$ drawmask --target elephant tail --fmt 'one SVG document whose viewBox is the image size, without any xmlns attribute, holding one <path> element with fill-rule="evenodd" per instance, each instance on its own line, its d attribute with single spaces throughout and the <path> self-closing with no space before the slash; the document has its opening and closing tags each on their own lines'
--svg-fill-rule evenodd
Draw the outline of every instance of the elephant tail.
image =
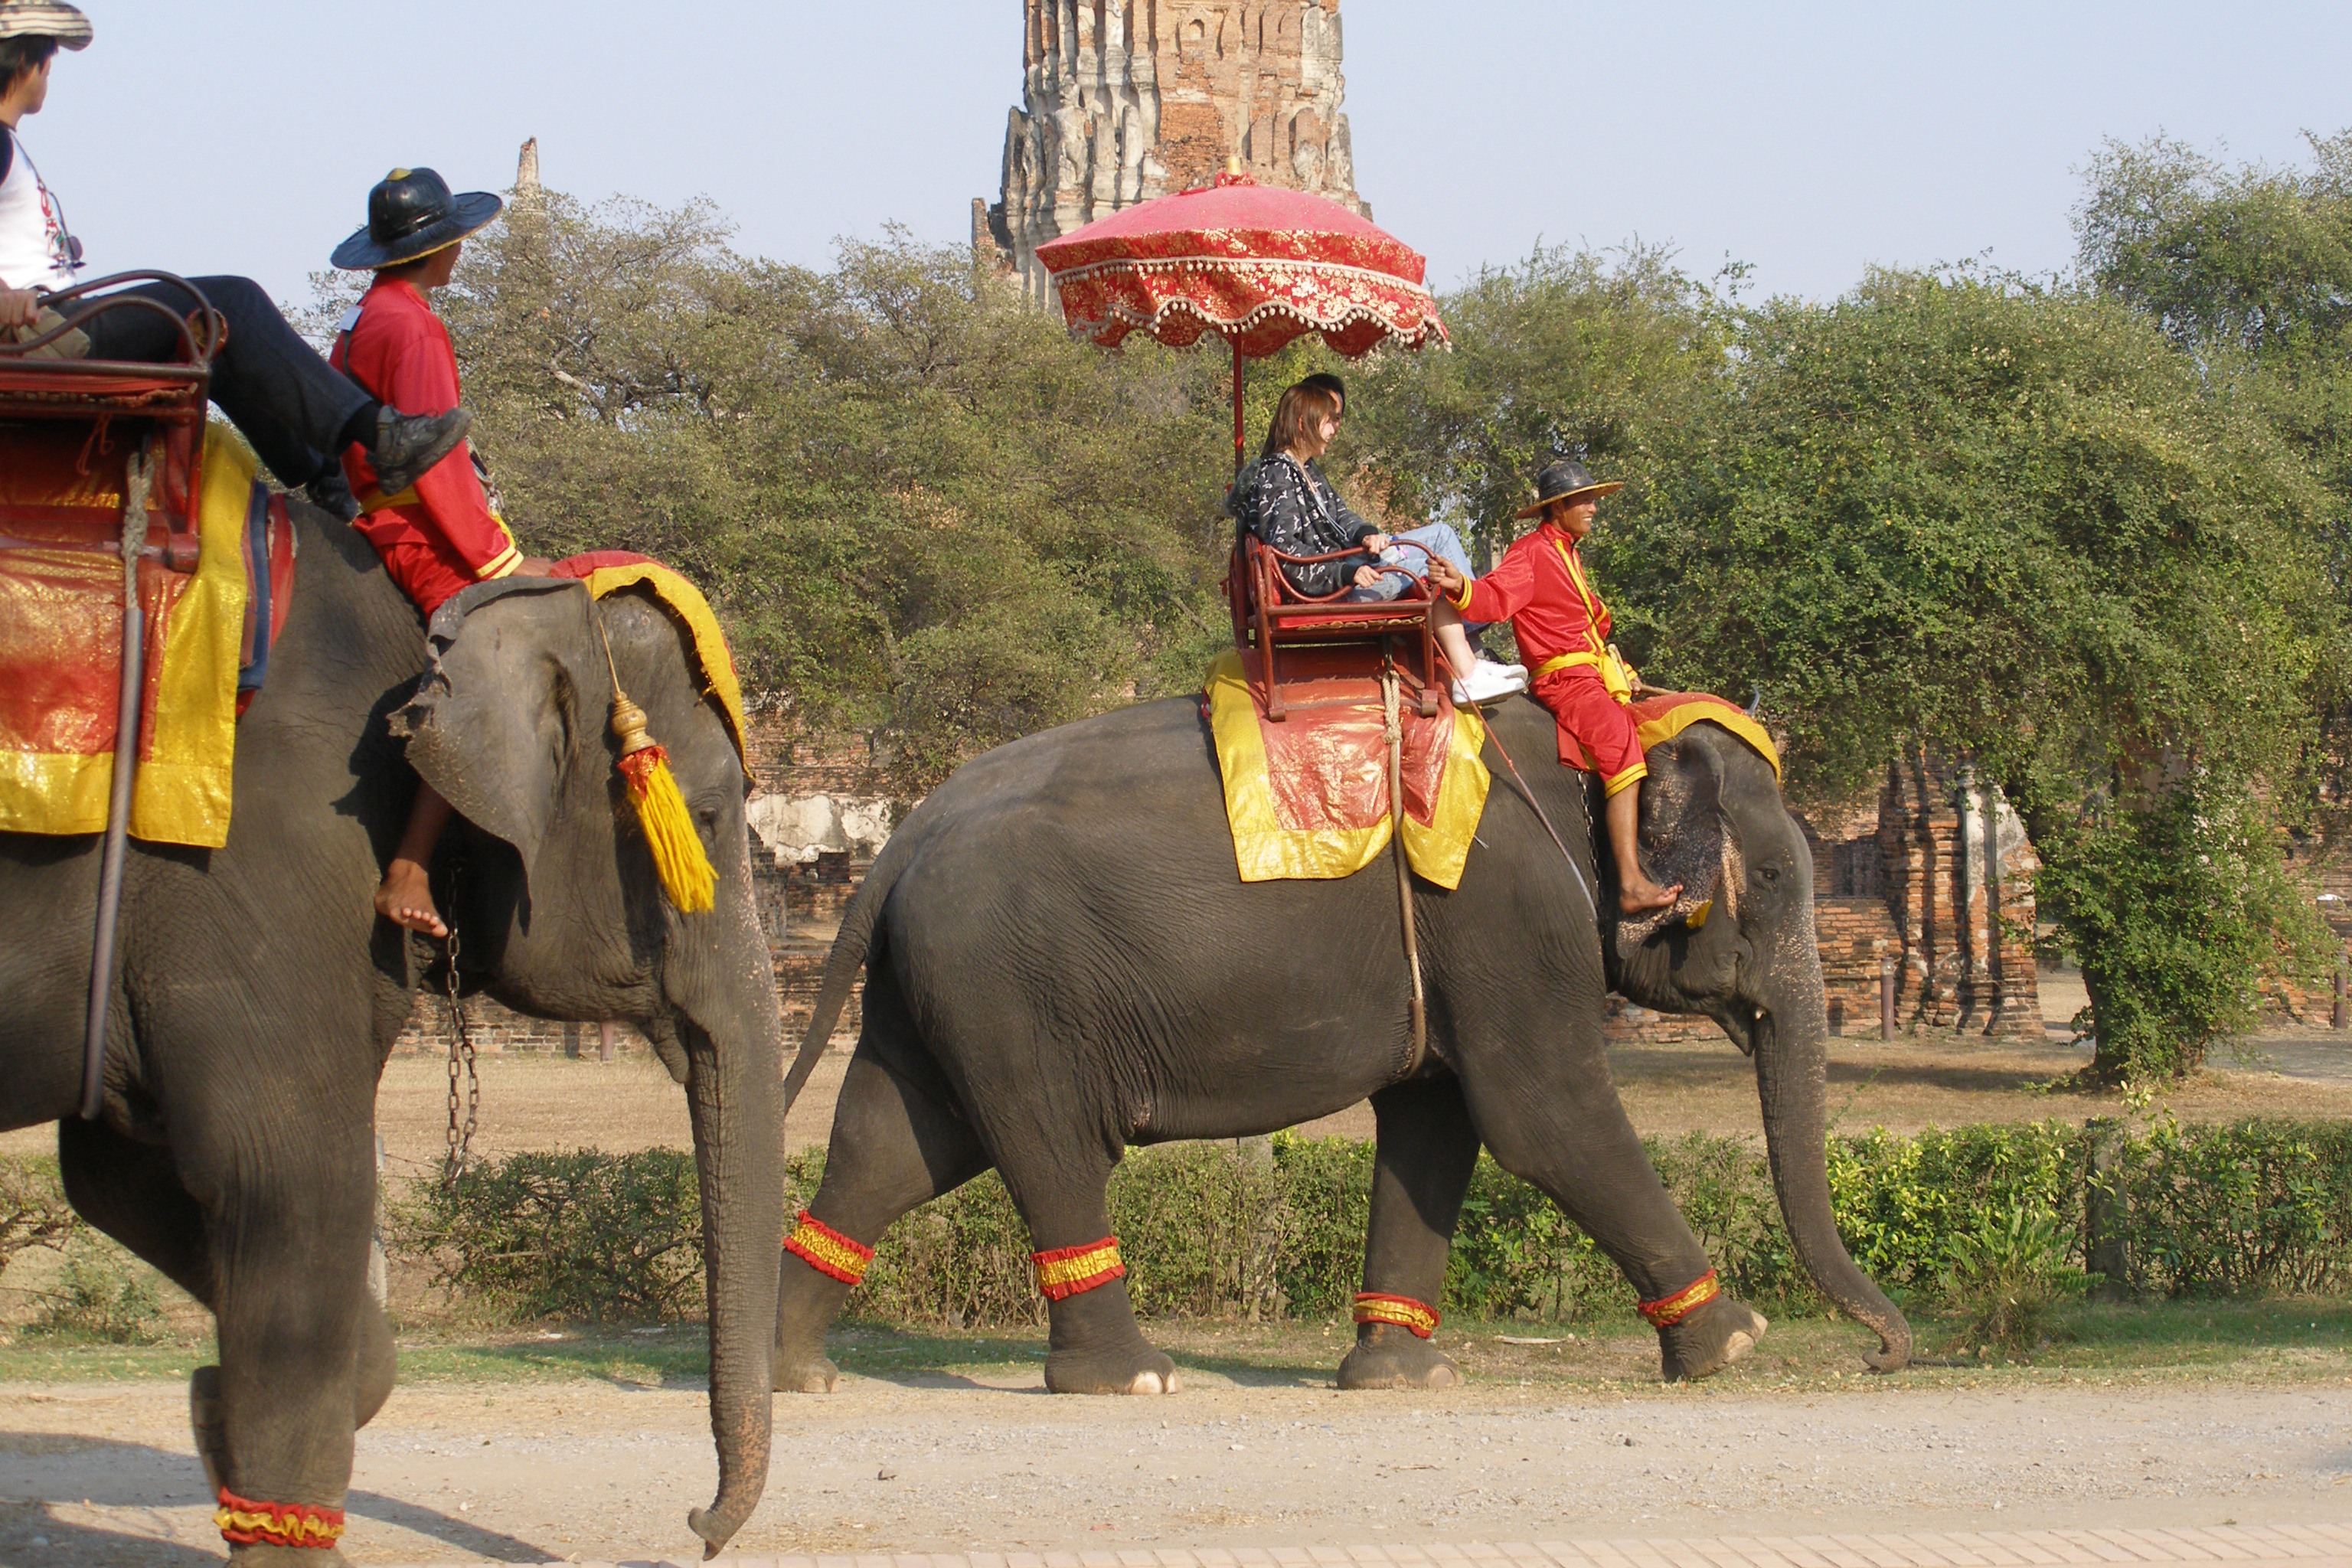
<svg viewBox="0 0 2352 1568">
<path fill-rule="evenodd" d="M 908 851 L 893 854 L 907 841 L 903 831 L 886 845 L 843 914 L 837 935 L 828 956 L 824 980 L 807 1032 L 786 1077 L 782 1092 L 786 1116 L 828 1044 L 835 1026 L 869 954 L 887 898 L 910 855 Z"/>
</svg>

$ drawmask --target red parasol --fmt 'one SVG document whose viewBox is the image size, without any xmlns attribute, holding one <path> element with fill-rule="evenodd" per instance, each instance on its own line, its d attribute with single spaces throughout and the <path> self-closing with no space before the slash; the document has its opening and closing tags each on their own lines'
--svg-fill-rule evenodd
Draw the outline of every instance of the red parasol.
<svg viewBox="0 0 2352 1568">
<path fill-rule="evenodd" d="M 1138 204 L 1038 247 L 1037 256 L 1055 282 L 1071 331 L 1108 349 L 1139 330 L 1171 346 L 1187 347 L 1210 331 L 1224 337 L 1233 349 L 1236 468 L 1245 447 L 1242 418 L 1243 361 L 1270 355 L 1306 332 L 1318 332 L 1337 353 L 1354 359 L 1385 342 L 1413 349 L 1448 338 L 1425 286 L 1425 258 L 1344 205 L 1307 193 L 1258 185 L 1246 175 L 1228 173 L 1213 184 Z"/>
</svg>

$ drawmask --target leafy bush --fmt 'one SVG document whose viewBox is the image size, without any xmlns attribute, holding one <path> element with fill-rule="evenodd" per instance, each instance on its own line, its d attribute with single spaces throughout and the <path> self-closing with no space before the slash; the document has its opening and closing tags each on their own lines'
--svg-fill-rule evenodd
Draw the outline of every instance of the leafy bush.
<svg viewBox="0 0 2352 1568">
<path fill-rule="evenodd" d="M 2054 1121 L 1832 1139 L 1827 1168 L 1836 1223 L 1858 1265 L 1895 1296 L 1962 1313 L 1971 1342 L 2014 1346 L 2036 1340 L 2049 1313 L 2083 1289 L 2090 1148 L 2082 1128 Z M 1268 1161 L 1224 1141 L 1137 1151 L 1115 1172 L 1107 1198 L 1138 1311 L 1145 1316 L 1339 1317 L 1360 1287 L 1374 1157 L 1370 1143 L 1279 1134 Z M 432 1255 L 441 1281 L 508 1318 L 671 1319 L 699 1309 L 698 1216 L 691 1159 L 672 1151 L 614 1157 L 583 1152 L 521 1155 L 475 1170 L 453 1191 L 425 1190 L 403 1211 L 400 1245 Z M 2119 1151 L 2129 1285 L 2153 1294 L 2305 1292 L 2340 1289 L 2352 1279 L 2352 1127 L 2275 1121 L 2185 1129 L 2163 1119 Z M 847 1310 L 868 1320 L 978 1328 L 1034 1327 L 1045 1317 L 1032 1279 L 1029 1236 L 1002 1182 L 992 1172 L 908 1215 L 887 1233 Z M 1482 1155 L 1474 1174 L 1450 1255 L 1443 1310 L 1468 1318 L 1570 1321 L 1625 1313 L 1635 1296 L 1612 1261 L 1549 1200 Z M 1732 1294 L 1781 1314 L 1822 1309 L 1782 1225 L 1764 1152 L 1748 1141 L 1696 1133 L 1647 1146 L 1663 1180 Z M 806 1151 L 786 1163 L 791 1206 L 803 1206 L 822 1184 L 824 1155 Z"/>
<path fill-rule="evenodd" d="M 2256 1121 L 2184 1128 L 2167 1116 L 2125 1147 L 2121 1180 L 2129 1213 L 2129 1281 L 2137 1291 L 2168 1296 L 2317 1292 L 2340 1289 L 2352 1279 L 2352 1128 L 2340 1123 Z"/>
<path fill-rule="evenodd" d="M 435 1281 L 509 1319 L 668 1321 L 700 1310 L 702 1296 L 698 1189 L 693 1158 L 680 1151 L 655 1149 L 614 1156 L 592 1150 L 521 1153 L 473 1167 L 452 1186 L 422 1184 L 394 1219 L 399 1246 L 435 1261 Z"/>
<path fill-rule="evenodd" d="M 0 1156 L 0 1274 L 17 1255 L 29 1248 L 62 1249 L 79 1226 L 64 1195 L 55 1157 Z"/>
<path fill-rule="evenodd" d="M 115 1244 L 85 1231 L 65 1248 L 62 1267 L 47 1289 L 39 1293 L 40 1310 L 25 1331 L 28 1338 L 114 1344 L 150 1344 L 164 1338 L 166 1323 L 154 1276 Z"/>
<path fill-rule="evenodd" d="M 1971 1230 L 1950 1239 L 1941 1285 L 1946 1304 L 1968 1319 L 1964 1337 L 1967 1343 L 2011 1350 L 2031 1348 L 2041 1342 L 2053 1310 L 2079 1297 L 2092 1278 L 2072 1261 L 2072 1241 L 2052 1212 L 2013 1203 L 2006 1215 L 1980 1210 Z"/>
</svg>

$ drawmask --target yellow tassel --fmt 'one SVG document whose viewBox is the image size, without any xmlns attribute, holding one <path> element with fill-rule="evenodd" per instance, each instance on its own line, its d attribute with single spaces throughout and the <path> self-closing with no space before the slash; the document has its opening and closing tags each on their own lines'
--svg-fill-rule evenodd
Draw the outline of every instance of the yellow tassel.
<svg viewBox="0 0 2352 1568">
<path fill-rule="evenodd" d="M 713 908 L 716 875 L 668 763 L 666 750 L 648 737 L 645 712 L 616 688 L 610 723 L 624 750 L 618 766 L 652 851 L 657 873 L 672 903 L 683 912 L 702 912 Z"/>
</svg>

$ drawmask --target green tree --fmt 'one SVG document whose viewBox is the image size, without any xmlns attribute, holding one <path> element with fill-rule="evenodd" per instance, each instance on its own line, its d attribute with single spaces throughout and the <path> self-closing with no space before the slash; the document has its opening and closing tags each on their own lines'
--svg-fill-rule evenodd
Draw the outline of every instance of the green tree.
<svg viewBox="0 0 2352 1568">
<path fill-rule="evenodd" d="M 1696 418 L 1724 366 L 1734 321 L 1715 294 L 1680 271 L 1665 249 L 1635 246 L 1612 255 L 1540 247 L 1515 268 L 1486 268 L 1441 303 L 1452 339 L 1451 352 L 1376 355 L 1363 371 L 1337 458 L 1343 467 L 1362 463 L 1401 511 L 1454 521 L 1485 555 L 1498 553 L 1523 526 L 1511 518 L 1530 494 L 1534 470 L 1558 456 L 1575 455 L 1641 491 L 1656 468 L 1661 438 Z"/>
<path fill-rule="evenodd" d="M 1780 300 L 1748 313 L 1710 417 L 1688 428 L 1647 503 L 1611 530 L 1598 568 L 1655 617 L 1648 665 L 1667 683 L 1734 689 L 1752 681 L 1789 733 L 1790 759 L 1815 785 L 1861 781 L 1902 743 L 1967 758 L 2017 805 L 2045 862 L 2045 904 L 2083 959 L 2102 1075 L 2177 1072 L 2249 1016 L 2256 953 L 2294 960 L 2309 952 L 2310 910 L 2279 871 L 2276 840 L 2247 819 L 2253 793 L 2291 787 L 2343 660 L 2342 617 L 2314 545 L 2330 498 L 2250 400 L 2208 380 L 2139 313 L 2112 300 L 2000 277 L 1883 272 L 1828 307 Z"/>
<path fill-rule="evenodd" d="M 1380 482 L 1503 543 L 1533 467 L 1564 450 L 1629 483 L 1590 549 L 1628 652 L 1656 684 L 1760 697 L 1786 737 L 1792 790 L 1806 795 L 1858 787 L 1903 748 L 1927 747 L 1965 761 L 2018 804 L 2049 867 L 2045 897 L 2092 977 L 2099 1070 L 2118 1076 L 2193 1066 L 2208 1042 L 2244 1018 L 2256 963 L 2305 953 L 2309 913 L 2277 872 L 2275 847 L 2215 803 L 2295 785 L 2313 716 L 2340 666 L 2341 616 L 2315 549 L 2330 500 L 2258 400 L 2179 353 L 2141 310 L 2109 298 L 1977 273 L 1874 273 L 1840 301 L 1741 304 L 1679 274 L 1660 252 L 1633 251 L 1611 261 L 1549 251 L 1444 300 L 1457 352 L 1381 363 L 1350 420 Z M 2168 982 L 2135 957 L 2164 946 L 2151 936 L 2220 919 L 2192 975 Z M 2208 875 L 2163 880 L 2151 859 L 2189 843 L 2227 847 Z"/>
<path fill-rule="evenodd" d="M 928 248 L 894 231 L 877 243 L 844 242 L 834 268 L 822 273 L 738 255 L 718 214 L 699 204 L 667 212 L 624 201 L 590 208 L 556 195 L 472 241 L 455 284 L 440 298 L 508 517 L 527 549 L 554 556 L 599 547 L 636 550 L 679 567 L 706 589 L 726 622 L 746 684 L 815 723 L 879 726 L 892 743 L 896 783 L 918 794 L 978 750 L 1134 699 L 1192 689 L 1228 625 L 1217 592 L 1230 525 L 1217 510 L 1226 476 L 1222 365 L 1141 342 L 1116 356 L 1076 343 L 960 250 Z"/>
</svg>

